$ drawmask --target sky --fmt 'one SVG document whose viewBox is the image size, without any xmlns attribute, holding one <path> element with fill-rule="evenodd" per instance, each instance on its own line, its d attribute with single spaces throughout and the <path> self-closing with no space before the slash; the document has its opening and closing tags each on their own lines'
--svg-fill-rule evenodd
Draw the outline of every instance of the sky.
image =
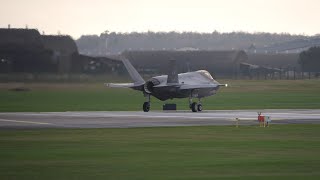
<svg viewBox="0 0 320 180">
<path fill-rule="evenodd" d="M 78 38 L 82 35 L 93 34 L 99 35 L 106 30 L 110 31 L 120 32 L 173 31 L 212 32 L 216 30 L 220 32 L 226 32 L 241 31 L 253 33 L 258 32 L 283 33 L 314 35 L 320 33 L 320 24 L 319 20 L 320 14 L 320 1 L 318 0 L 0 0 L 0 28 L 7 28 L 9 23 L 12 28 L 35 28 L 46 34 L 66 34 L 70 35 L 74 38 Z"/>
</svg>

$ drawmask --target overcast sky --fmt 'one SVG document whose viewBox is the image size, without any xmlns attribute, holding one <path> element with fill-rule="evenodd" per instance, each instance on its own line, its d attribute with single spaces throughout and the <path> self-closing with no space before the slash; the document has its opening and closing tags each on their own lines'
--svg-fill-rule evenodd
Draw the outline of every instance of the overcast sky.
<svg viewBox="0 0 320 180">
<path fill-rule="evenodd" d="M 320 1 L 318 0 L 0 0 L 0 27 L 5 28 L 10 24 L 14 28 L 25 28 L 26 24 L 30 28 L 36 28 L 48 34 L 55 34 L 59 31 L 63 34 L 68 34 L 76 38 L 83 34 L 99 34 L 105 30 L 121 32 L 142 31 L 182 31 L 211 32 L 215 30 L 222 32 L 242 31 L 253 32 L 287 32 L 295 34 L 301 34 L 312 35 L 320 33 Z"/>
</svg>

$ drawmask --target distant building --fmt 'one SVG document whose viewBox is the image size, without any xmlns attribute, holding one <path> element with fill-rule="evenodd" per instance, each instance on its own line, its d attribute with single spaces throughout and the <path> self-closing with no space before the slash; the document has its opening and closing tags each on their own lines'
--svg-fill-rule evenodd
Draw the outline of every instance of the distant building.
<svg viewBox="0 0 320 180">
<path fill-rule="evenodd" d="M 58 71 L 61 73 L 66 73 L 70 72 L 72 60 L 73 55 L 77 55 L 78 54 L 78 50 L 74 40 L 69 36 L 53 36 L 44 35 L 42 38 L 44 45 L 45 48 L 53 51 L 53 55 L 52 59 L 57 63 L 58 67 Z"/>
<path fill-rule="evenodd" d="M 45 50 L 40 33 L 36 30 L 32 29 L 0 29 L 0 59 L 3 59 L 5 63 L 0 63 L 1 72 L 50 72 L 55 71 L 54 64 L 47 60 L 51 58 L 52 54 L 51 50 Z"/>
<path fill-rule="evenodd" d="M 248 58 L 246 53 L 243 51 L 207 51 L 202 50 L 198 51 L 127 51 L 123 53 L 133 64 L 136 68 L 141 70 L 148 69 L 148 70 L 153 69 L 157 71 L 153 73 L 162 74 L 167 73 L 169 65 L 170 60 L 177 60 L 177 67 L 179 72 L 184 72 L 196 70 L 203 69 L 207 70 L 214 75 L 220 76 L 236 76 L 239 74 L 240 66 L 240 62 L 246 62 Z"/>
<path fill-rule="evenodd" d="M 250 46 L 247 50 L 248 52 L 252 53 L 252 50 L 259 54 L 263 53 L 274 54 L 297 54 L 310 48 L 311 47 L 320 46 L 320 38 L 319 36 L 315 36 L 315 37 L 306 38 L 302 39 L 298 39 L 290 41 L 272 44 L 261 47 L 254 47 L 254 49 Z"/>
<path fill-rule="evenodd" d="M 84 56 L 79 54 L 77 46 L 74 40 L 69 36 L 57 35 L 59 36 L 47 35 L 42 35 L 35 29 L 11 29 L 0 29 L 0 73 L 20 72 L 37 73 L 45 72 L 56 73 L 60 73 L 64 74 L 73 72 L 78 73 L 111 73 L 120 66 L 121 62 L 113 60 L 109 58 Z M 91 70 L 87 69 L 89 62 Z"/>
<path fill-rule="evenodd" d="M 248 54 L 248 63 L 257 65 L 262 66 L 266 66 L 276 68 L 296 68 L 297 70 L 301 67 L 300 66 L 298 63 L 299 54 L 295 54 L 291 53 L 292 54 Z"/>
</svg>

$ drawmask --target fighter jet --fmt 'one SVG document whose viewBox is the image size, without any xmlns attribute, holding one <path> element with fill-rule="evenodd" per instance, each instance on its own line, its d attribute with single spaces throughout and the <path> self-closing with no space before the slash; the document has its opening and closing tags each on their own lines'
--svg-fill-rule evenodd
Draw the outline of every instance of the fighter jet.
<svg viewBox="0 0 320 180">
<path fill-rule="evenodd" d="M 162 101 L 175 98 L 189 98 L 189 106 L 192 112 L 199 112 L 203 110 L 202 107 L 201 99 L 205 97 L 211 96 L 217 93 L 219 87 L 223 86 L 227 87 L 227 84 L 221 84 L 215 80 L 213 78 L 208 71 L 204 70 L 200 70 L 196 71 L 177 74 L 174 65 L 169 67 L 173 68 L 169 74 L 170 75 L 166 75 L 156 76 L 146 81 L 142 77 L 132 65 L 128 59 L 122 57 L 121 59 L 129 74 L 134 82 L 132 83 L 105 83 L 106 87 L 123 88 L 129 88 L 143 92 L 143 93 L 147 100 L 143 104 L 143 111 L 147 113 L 150 109 L 150 97 L 153 96 Z M 199 102 L 193 102 L 193 98 L 197 98 Z"/>
</svg>

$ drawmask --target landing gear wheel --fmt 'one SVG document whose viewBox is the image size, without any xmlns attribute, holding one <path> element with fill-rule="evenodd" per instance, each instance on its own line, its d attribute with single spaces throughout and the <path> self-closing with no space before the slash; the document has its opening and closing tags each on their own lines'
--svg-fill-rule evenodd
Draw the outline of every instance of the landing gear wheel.
<svg viewBox="0 0 320 180">
<path fill-rule="evenodd" d="M 200 113 L 202 110 L 202 105 L 200 104 L 197 105 L 197 109 Z"/>
<path fill-rule="evenodd" d="M 197 103 L 195 102 L 194 101 L 191 105 L 192 112 L 197 112 L 198 108 L 197 110 Z"/>
<path fill-rule="evenodd" d="M 144 112 L 148 112 L 150 109 L 150 103 L 148 102 L 144 102 L 143 106 L 143 110 Z"/>
</svg>

